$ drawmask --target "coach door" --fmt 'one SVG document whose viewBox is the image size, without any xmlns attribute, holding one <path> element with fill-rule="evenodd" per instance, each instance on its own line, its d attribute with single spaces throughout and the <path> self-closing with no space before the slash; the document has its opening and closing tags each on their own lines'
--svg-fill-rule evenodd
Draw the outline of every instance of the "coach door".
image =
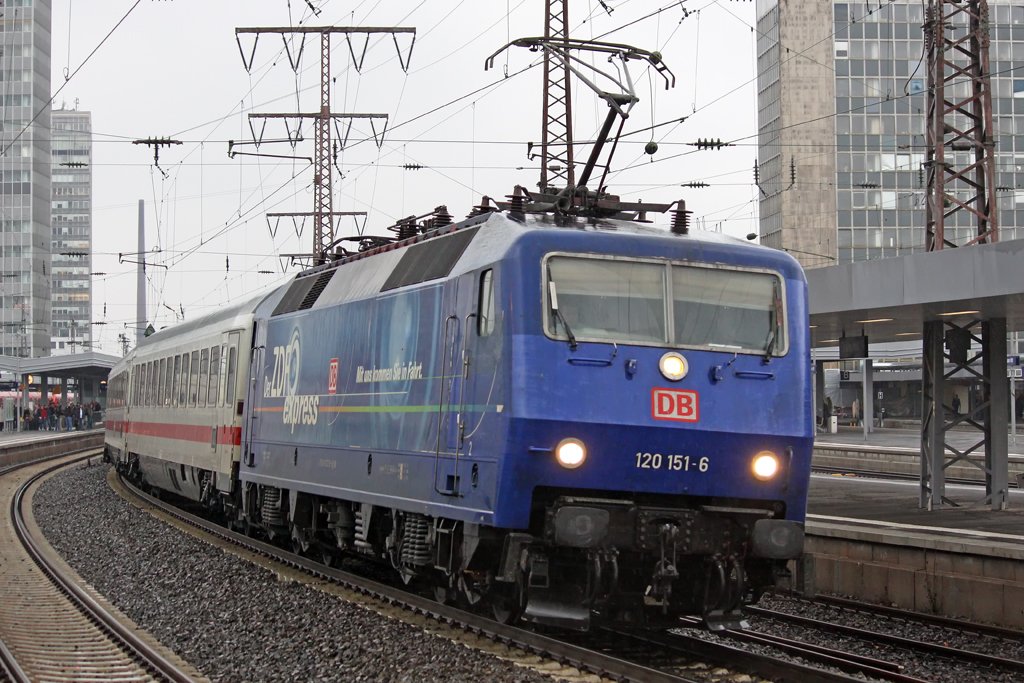
<svg viewBox="0 0 1024 683">
<path fill-rule="evenodd" d="M 235 371 L 238 376 L 234 384 L 228 388 L 236 398 L 231 404 L 235 420 L 244 420 L 241 424 L 241 446 L 240 461 L 242 466 L 251 467 L 255 465 L 253 440 L 258 428 L 256 423 L 263 398 L 256 388 L 261 384 L 256 380 L 264 370 L 265 346 L 265 333 L 261 341 L 257 341 L 257 329 L 254 325 L 250 349 L 238 348 L 237 352 L 240 358 L 242 353 L 249 353 L 249 361 L 246 368 L 243 364 L 242 371 L 236 366 Z M 232 349 L 239 345 L 239 335 L 235 332 L 232 336 Z M 244 375 L 244 383 L 240 391 L 236 387 Z M 239 413 L 237 406 L 240 400 L 245 408 Z"/>
<path fill-rule="evenodd" d="M 438 412 L 435 461 L 435 490 L 443 495 L 456 496 L 462 495 L 461 487 L 465 456 L 463 438 L 465 423 L 465 395 L 464 390 L 472 365 L 466 343 L 475 318 L 473 288 L 474 275 L 467 274 L 446 285 L 443 296 L 442 317 L 439 331 L 440 341 L 440 380 L 438 384 L 437 407 Z"/>
</svg>

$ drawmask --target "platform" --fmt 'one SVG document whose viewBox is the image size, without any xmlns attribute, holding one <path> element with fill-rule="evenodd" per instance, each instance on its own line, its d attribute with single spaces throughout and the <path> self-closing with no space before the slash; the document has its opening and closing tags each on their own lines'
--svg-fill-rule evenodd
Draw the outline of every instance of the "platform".
<svg viewBox="0 0 1024 683">
<path fill-rule="evenodd" d="M 812 476 L 808 505 L 807 538 L 808 562 L 799 569 L 804 589 L 850 596 L 911 609 L 1024 629 L 1024 489 L 1010 488 L 1008 511 L 993 511 L 980 500 L 984 495 L 983 485 L 946 484 L 947 495 L 960 504 L 931 511 L 919 508 L 919 483 L 915 480 L 897 480 L 816 473 Z M 893 463 L 919 471 L 918 432 L 910 430 L 878 430 L 864 438 L 863 432 L 844 431 L 836 435 L 820 435 L 815 450 L 815 459 L 834 462 L 843 454 L 873 465 Z M 1011 471 L 1024 467 L 1024 436 L 1010 444 Z M 974 433 L 949 433 L 949 440 L 957 448 L 972 445 Z"/>
</svg>

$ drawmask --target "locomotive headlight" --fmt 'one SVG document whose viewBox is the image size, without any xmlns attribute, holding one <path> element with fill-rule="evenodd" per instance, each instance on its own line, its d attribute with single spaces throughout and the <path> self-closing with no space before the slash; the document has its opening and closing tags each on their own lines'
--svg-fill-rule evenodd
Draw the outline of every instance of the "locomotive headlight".
<svg viewBox="0 0 1024 683">
<path fill-rule="evenodd" d="M 778 458 L 775 454 L 768 451 L 761 451 L 753 459 L 751 465 L 752 472 L 756 478 L 766 481 L 771 479 L 779 472 L 779 462 Z"/>
<path fill-rule="evenodd" d="M 566 438 L 559 443 L 555 450 L 555 456 L 558 463 L 565 468 L 570 469 L 574 469 L 579 467 L 585 462 L 587 455 L 586 447 L 580 439 L 572 438 Z"/>
<path fill-rule="evenodd" d="M 664 377 L 672 381 L 677 381 L 685 377 L 688 371 L 688 364 L 685 358 L 680 354 L 676 352 L 667 352 L 661 358 L 659 362 L 659 368 Z"/>
</svg>

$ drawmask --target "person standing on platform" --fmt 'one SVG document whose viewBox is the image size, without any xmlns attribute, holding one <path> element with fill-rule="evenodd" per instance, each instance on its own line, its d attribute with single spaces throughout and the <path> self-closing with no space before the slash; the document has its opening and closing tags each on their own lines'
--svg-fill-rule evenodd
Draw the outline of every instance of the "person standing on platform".
<svg viewBox="0 0 1024 683">
<path fill-rule="evenodd" d="M 854 399 L 851 406 L 851 418 L 853 426 L 859 425 L 860 417 L 860 404 L 859 399 L 855 398 Z"/>
<path fill-rule="evenodd" d="M 961 401 L 958 395 L 954 394 L 952 401 L 952 407 L 954 416 L 959 416 L 960 414 Z"/>
</svg>

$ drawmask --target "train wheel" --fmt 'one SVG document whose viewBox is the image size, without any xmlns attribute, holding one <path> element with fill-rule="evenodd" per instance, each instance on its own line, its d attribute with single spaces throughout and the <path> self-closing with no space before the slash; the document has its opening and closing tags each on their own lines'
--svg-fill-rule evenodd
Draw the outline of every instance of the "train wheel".
<svg viewBox="0 0 1024 683">
<path fill-rule="evenodd" d="M 431 587 L 435 601 L 444 604 L 452 605 L 456 603 L 458 598 L 458 590 L 455 584 L 453 577 L 440 574 L 435 576 Z"/>
<path fill-rule="evenodd" d="M 320 552 L 321 563 L 328 567 L 336 567 L 340 565 L 340 557 L 338 554 L 327 548 L 322 548 Z"/>
<path fill-rule="evenodd" d="M 509 587 L 493 587 L 488 597 L 494 619 L 500 623 L 511 624 L 518 620 L 522 614 L 525 604 L 524 596 L 520 585 Z"/>
</svg>

